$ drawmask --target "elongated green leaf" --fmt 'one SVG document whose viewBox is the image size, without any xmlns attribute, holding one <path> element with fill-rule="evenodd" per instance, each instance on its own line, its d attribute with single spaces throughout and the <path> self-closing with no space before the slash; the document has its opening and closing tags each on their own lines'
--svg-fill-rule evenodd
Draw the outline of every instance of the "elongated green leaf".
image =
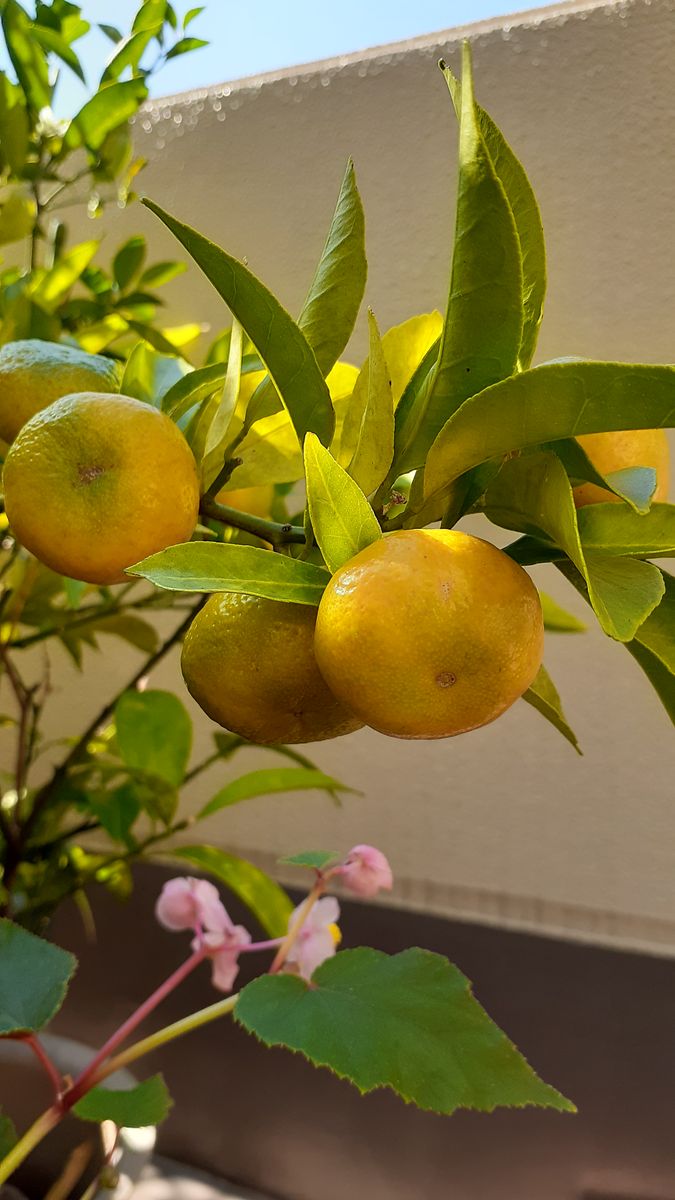
<svg viewBox="0 0 675 1200">
<path fill-rule="evenodd" d="M 172 1104 L 168 1090 L 162 1076 L 158 1074 L 142 1082 L 131 1089 L 117 1090 L 101 1087 L 95 1087 L 73 1106 L 73 1111 L 82 1120 L 96 1122 L 111 1121 L 119 1127 L 135 1128 L 156 1126 L 162 1122 L 167 1116 Z"/>
<path fill-rule="evenodd" d="M 147 207 L 158 216 L 187 250 L 237 318 L 258 350 L 291 418 L 301 445 L 307 432 L 314 432 L 324 444 L 328 444 L 334 428 L 334 415 L 329 393 L 313 353 L 302 332 L 272 294 L 244 265 L 183 223 L 175 219 L 151 201 L 143 200 Z"/>
<path fill-rule="evenodd" d="M 218 406 L 207 432 L 204 455 L 201 465 L 202 486 L 206 492 L 223 468 L 225 454 L 240 387 L 243 343 L 243 329 L 236 319 L 233 324 L 223 389 Z"/>
<path fill-rule="evenodd" d="M 464 44 L 460 115 L 459 172 L 455 241 L 449 298 L 439 356 L 428 386 L 418 396 L 414 421 L 408 421 L 408 445 L 402 446 L 399 432 L 397 465 L 401 471 L 420 467 L 425 460 L 426 452 L 450 415 L 468 398 L 516 371 L 523 332 L 523 279 L 522 256 L 515 222 L 502 184 L 494 168 L 479 125 L 473 93 L 470 51 Z"/>
<path fill-rule="evenodd" d="M 179 40 L 166 54 L 166 62 L 183 54 L 197 50 L 208 45 L 208 40 L 192 37 L 187 37 Z"/>
<path fill-rule="evenodd" d="M 112 80 L 117 80 L 128 67 L 135 73 L 145 50 L 152 39 L 162 26 L 158 24 L 145 29 L 132 33 L 117 43 L 115 49 L 108 59 L 100 83 L 108 83 Z"/>
<path fill-rule="evenodd" d="M 239 898 L 250 910 L 270 937 L 281 937 L 287 932 L 288 922 L 293 906 L 285 891 L 266 874 L 247 861 L 211 846 L 194 845 L 171 850 L 171 858 L 188 862 L 198 869 L 215 877 Z"/>
<path fill-rule="evenodd" d="M 544 444 L 541 449 L 552 449 L 562 461 L 569 476 L 574 482 L 583 481 L 592 483 L 611 492 L 640 513 L 648 512 L 656 486 L 657 478 L 655 469 L 635 467 L 612 473 L 605 476 L 598 471 L 576 438 L 566 438 Z"/>
<path fill-rule="evenodd" d="M 582 754 L 577 738 L 567 721 L 563 712 L 560 697 L 550 676 L 542 664 L 534 681 L 528 690 L 524 693 L 522 698 L 546 718 L 563 736 L 574 748 L 578 754 Z"/>
<path fill-rule="evenodd" d="M 634 639 L 626 644 L 626 648 L 639 664 L 659 696 L 671 720 L 675 725 L 675 579 L 666 572 L 661 570 L 664 587 L 663 598 L 658 606 L 643 623 L 638 630 Z M 564 562 L 555 564 L 582 596 L 588 601 L 588 590 L 582 577 L 571 563 Z"/>
<path fill-rule="evenodd" d="M 394 403 L 388 367 L 374 314 L 368 310 L 370 355 L 365 370 L 367 378 L 365 403 L 359 427 L 353 456 L 347 469 L 350 476 L 359 486 L 365 495 L 370 495 L 382 482 L 387 474 L 393 458 L 394 442 Z"/>
<path fill-rule="evenodd" d="M 639 626 L 656 606 L 663 595 L 663 582 L 659 571 L 653 564 L 626 558 L 610 558 L 594 552 L 585 552 L 581 543 L 571 487 L 562 463 L 553 452 L 536 452 L 505 463 L 487 490 L 483 509 L 494 523 L 538 537 L 544 536 L 562 548 L 586 580 L 592 605 L 604 632 L 621 641 L 630 641 Z"/>
<path fill-rule="evenodd" d="M 62 1005 L 70 979 L 76 967 L 76 960 L 72 954 L 30 933 L 6 919 L 0 919 L 0 1035 L 38 1031 L 50 1022 Z"/>
<path fill-rule="evenodd" d="M 92 152 L 100 151 L 109 133 L 132 117 L 149 94 L 143 79 L 132 79 L 127 81 L 112 83 L 91 97 L 73 119 L 65 136 L 65 145 L 70 151 L 82 145 Z"/>
<path fill-rule="evenodd" d="M 303 790 L 321 790 L 333 793 L 352 790 L 317 769 L 299 768 L 273 768 L 256 770 L 229 782 L 209 801 L 199 813 L 199 818 L 202 819 L 222 809 L 242 802 L 246 800 L 276 793 Z"/>
<path fill-rule="evenodd" d="M 120 289 L 124 290 L 141 270 L 146 256 L 147 248 L 145 238 L 139 234 L 130 238 L 122 245 L 113 258 L 112 268 L 115 281 Z"/>
<path fill-rule="evenodd" d="M 367 274 L 367 265 L 365 251 L 365 223 L 363 209 L 356 182 L 353 161 L 348 161 L 333 217 L 317 268 L 297 323 L 312 349 L 322 374 L 326 376 L 345 348 L 352 333 L 363 297 Z"/>
<path fill-rule="evenodd" d="M 443 492 L 451 482 L 473 466 L 516 450 L 582 434 L 610 430 L 675 426 L 675 368 L 668 366 L 638 365 L 627 363 L 588 362 L 572 361 L 541 366 L 504 380 L 466 401 L 444 426 L 430 450 L 425 470 L 425 495 Z"/>
<path fill-rule="evenodd" d="M 347 344 L 352 332 L 364 294 L 367 272 L 365 249 L 365 223 L 363 210 L 356 183 L 353 163 L 349 159 L 325 244 L 297 324 L 313 351 L 322 374 L 326 377 Z M 270 379 L 266 378 L 260 384 L 250 402 L 246 416 L 246 427 L 250 428 L 256 421 L 277 411 L 280 404 L 278 393 Z"/>
<path fill-rule="evenodd" d="M 313 435 L 308 435 L 305 441 L 305 462 L 307 498 L 312 525 L 317 542 L 329 569 L 333 572 L 365 547 L 383 535 L 373 511 L 362 491 Z"/>
<path fill-rule="evenodd" d="M 7 166 L 14 175 L 20 175 L 25 163 L 28 150 L 29 125 L 24 96 L 21 89 L 10 82 L 4 72 L 0 72 L 0 163 L 3 169 Z"/>
<path fill-rule="evenodd" d="M 336 862 L 339 856 L 337 852 L 317 851 L 305 851 L 297 854 L 283 857 L 278 860 L 280 864 L 284 864 L 305 867 L 314 870 L 322 870 L 331 863 Z"/>
<path fill-rule="evenodd" d="M 468 980 L 446 958 L 415 948 L 391 957 L 375 950 L 362 948 L 339 953 L 316 970 L 310 987 L 304 980 L 289 975 L 261 976 L 242 990 L 234 1012 L 236 1020 L 267 1045 L 282 1045 L 299 1052 L 316 1065 L 327 1067 L 365 1093 L 386 1086 L 421 1109 L 449 1115 L 461 1107 L 490 1112 L 500 1106 L 536 1105 L 574 1112 L 574 1106 L 553 1088 L 543 1083 L 473 997 Z"/>
<path fill-rule="evenodd" d="M 91 240 L 77 245 L 58 259 L 54 265 L 34 288 L 33 293 L 41 305 L 51 311 L 63 300 L 70 290 L 79 280 L 83 271 L 92 261 L 100 245 L 99 240 Z"/>
<path fill-rule="evenodd" d="M 31 37 L 44 49 L 49 53 L 53 53 L 64 62 L 82 82 L 86 82 L 82 67 L 76 54 L 68 43 L 56 30 L 34 23 L 31 29 Z"/>
<path fill-rule="evenodd" d="M 2 7 L 2 26 L 8 54 L 20 85 L 24 93 L 28 105 L 36 118 L 40 110 L 50 105 L 52 93 L 46 55 L 33 33 L 33 24 L 17 0 L 4 0 Z"/>
<path fill-rule="evenodd" d="M 189 372 L 174 384 L 165 395 L 162 402 L 162 408 L 174 421 L 178 421 L 191 409 L 213 394 L 224 381 L 227 368 L 225 363 L 218 362 Z"/>
<path fill-rule="evenodd" d="M 142 692 L 130 691 L 123 693 L 115 708 L 115 722 L 118 748 L 123 761 L 130 768 L 156 777 L 175 787 L 182 782 L 189 759 L 192 742 L 192 723 L 182 702 L 172 693 L 156 690 Z"/>
<path fill-rule="evenodd" d="M 546 593 L 540 592 L 540 599 L 542 607 L 545 629 L 554 632 L 566 633 L 571 632 L 577 633 L 586 631 L 587 626 L 574 615 L 568 612 Z"/>
<path fill-rule="evenodd" d="M 179 275 L 184 273 L 187 268 L 185 263 L 171 260 L 158 262 L 153 264 L 144 271 L 139 280 L 139 287 L 144 288 L 152 288 L 159 287 L 169 282 Z"/>
<path fill-rule="evenodd" d="M 578 511 L 579 532 L 585 550 L 610 555 L 636 555 L 642 557 L 671 557 L 675 555 L 675 505 L 660 503 L 654 504 L 646 514 L 638 515 L 628 505 L 613 503 L 587 505 Z"/>
<path fill-rule="evenodd" d="M 142 576 L 162 588 L 181 591 L 220 592 L 228 591 L 317 606 L 329 578 L 328 573 L 319 566 L 254 547 L 195 542 L 176 546 L 160 552 L 129 569 L 128 573 Z"/>
<path fill-rule="evenodd" d="M 5 1114 L 0 1112 L 0 1164 L 16 1143 L 18 1139 L 15 1127 L 11 1119 Z"/>
</svg>

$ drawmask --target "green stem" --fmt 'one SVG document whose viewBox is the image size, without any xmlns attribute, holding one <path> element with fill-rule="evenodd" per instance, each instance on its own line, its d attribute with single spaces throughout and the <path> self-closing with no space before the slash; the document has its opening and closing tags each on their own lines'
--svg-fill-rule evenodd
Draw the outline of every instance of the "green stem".
<svg viewBox="0 0 675 1200">
<path fill-rule="evenodd" d="M 18 1141 L 0 1163 L 0 1184 L 4 1183 L 25 1160 L 32 1151 L 59 1122 L 63 1114 L 58 1106 L 54 1105 L 44 1112 Z"/>
<path fill-rule="evenodd" d="M 239 992 L 182 1019 L 133 1044 L 107 1063 L 100 1069 L 92 1083 L 98 1083 L 116 1071 L 177 1038 L 232 1012 L 238 999 Z"/>
<path fill-rule="evenodd" d="M 203 496 L 200 509 L 201 513 L 211 519 L 252 534 L 276 546 L 290 543 L 305 544 L 305 532 L 301 527 L 273 522 L 216 502 Z"/>
</svg>

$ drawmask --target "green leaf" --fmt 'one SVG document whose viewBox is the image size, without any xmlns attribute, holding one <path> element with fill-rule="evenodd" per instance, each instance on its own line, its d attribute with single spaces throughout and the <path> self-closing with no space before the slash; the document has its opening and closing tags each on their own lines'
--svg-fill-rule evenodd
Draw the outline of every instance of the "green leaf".
<svg viewBox="0 0 675 1200">
<path fill-rule="evenodd" d="M 625 501 L 639 513 L 648 512 L 655 489 L 657 480 L 656 471 L 652 468 L 635 467 L 615 472 L 605 476 L 598 471 L 576 438 L 566 438 L 544 444 L 541 448 L 553 450 L 561 460 L 571 480 L 589 482 L 612 492 L 620 499 Z"/>
<path fill-rule="evenodd" d="M 132 613 L 111 613 L 94 619 L 84 627 L 96 634 L 100 633 L 119 637 L 129 644 L 149 655 L 157 650 L 159 641 L 157 632 L 153 625 Z"/>
<path fill-rule="evenodd" d="M 46 55 L 34 35 L 34 25 L 17 0 L 5 0 L 2 9 L 2 25 L 8 54 L 27 102 L 36 118 L 42 108 L 50 106 L 52 94 Z"/>
<path fill-rule="evenodd" d="M 578 523 L 581 540 L 585 550 L 612 556 L 619 555 L 636 555 L 642 557 L 671 557 L 675 555 L 675 504 L 655 503 L 647 513 L 640 515 L 627 505 L 611 502 L 604 504 L 589 504 L 578 510 Z"/>
<path fill-rule="evenodd" d="M 567 722 L 563 712 L 560 697 L 550 676 L 542 664 L 534 681 L 528 690 L 524 693 L 522 698 L 546 718 L 566 739 L 581 756 L 582 753 L 575 734 Z"/>
<path fill-rule="evenodd" d="M 310 868 L 316 870 L 322 870 L 330 864 L 336 862 L 339 857 L 338 852 L 316 851 L 305 851 L 297 854 L 283 857 L 278 860 L 280 864 L 285 864 Z"/>
<path fill-rule="evenodd" d="M 218 362 L 189 372 L 175 383 L 163 397 L 162 408 L 174 421 L 178 421 L 195 406 L 214 394 L 223 383 L 226 373 L 226 364 Z"/>
<path fill-rule="evenodd" d="M 486 515 L 497 524 L 537 537 L 542 535 L 557 544 L 573 562 L 586 581 L 592 606 L 605 633 L 621 641 L 630 641 L 639 626 L 656 606 L 663 594 L 663 585 L 660 573 L 654 565 L 634 559 L 608 557 L 583 549 L 580 538 L 571 486 L 561 461 L 552 452 L 535 452 L 506 462 L 487 489 L 483 505 Z"/>
<path fill-rule="evenodd" d="M 540 592 L 540 599 L 542 607 L 545 629 L 553 632 L 570 633 L 586 632 L 587 626 L 574 615 L 568 612 L 546 593 Z"/>
<path fill-rule="evenodd" d="M 31 35 L 44 50 L 54 54 L 64 62 L 82 82 L 86 83 L 84 72 L 76 54 L 66 40 L 56 30 L 33 23 L 31 31 Z"/>
<path fill-rule="evenodd" d="M 183 19 L 183 30 L 187 29 L 190 24 L 204 11 L 204 5 L 199 7 L 195 7 L 187 11 Z"/>
<path fill-rule="evenodd" d="M 166 54 L 166 62 L 183 54 L 197 50 L 209 44 L 207 40 L 194 37 L 181 38 Z"/>
<path fill-rule="evenodd" d="M 54 311 L 75 284 L 80 280 L 82 273 L 89 265 L 96 254 L 100 244 L 98 240 L 91 240 L 77 245 L 59 258 L 33 290 L 34 296 L 47 311 Z"/>
<path fill-rule="evenodd" d="M 129 569 L 127 573 L 144 577 L 159 587 L 171 590 L 201 592 L 234 592 L 301 604 L 318 605 L 329 578 L 328 573 L 321 567 L 259 548 L 241 545 L 197 542 L 172 547 L 149 557 Z"/>
<path fill-rule="evenodd" d="M 639 664 L 659 696 L 672 722 L 675 723 L 675 579 L 665 571 L 661 571 L 665 590 L 663 598 L 658 606 L 639 628 L 634 639 L 625 647 Z M 588 602 L 588 593 L 583 579 L 570 563 L 558 564 L 558 568 Z"/>
<path fill-rule="evenodd" d="M 272 294 L 244 265 L 183 223 L 178 221 L 149 200 L 143 200 L 147 207 L 159 217 L 186 249 L 228 305 L 251 339 L 263 360 L 291 418 L 301 445 L 307 432 L 314 432 L 325 445 L 330 442 L 334 426 L 334 415 L 329 393 L 313 353 L 302 332 Z"/>
<path fill-rule="evenodd" d="M 183 780 L 189 759 L 192 742 L 192 725 L 189 715 L 180 700 L 172 693 L 156 690 L 142 692 L 130 691 L 123 693 L 115 708 L 115 721 L 118 746 L 121 758 L 127 766 L 153 776 L 173 786 L 178 786 Z"/>
<path fill-rule="evenodd" d="M 6 197 L 0 208 L 0 245 L 4 245 L 21 240 L 31 235 L 36 221 L 37 211 L 35 200 L 30 195 L 19 188 L 13 188 Z"/>
<path fill-rule="evenodd" d="M 242 802 L 246 800 L 276 793 L 303 790 L 322 790 L 332 793 L 352 790 L 317 769 L 299 768 L 276 768 L 256 770 L 229 782 L 200 810 L 198 817 L 202 819 L 222 809 Z"/>
<path fill-rule="evenodd" d="M 0 162 L 6 163 L 13 175 L 20 175 L 24 166 L 28 150 L 29 123 L 23 94 L 20 88 L 11 83 L 5 74 L 0 71 Z"/>
<path fill-rule="evenodd" d="M 523 273 L 521 249 L 516 226 L 503 186 L 495 170 L 479 125 L 474 99 L 470 52 L 467 42 L 463 48 L 463 66 L 461 90 L 459 151 L 459 174 L 455 240 L 449 298 L 438 360 L 428 387 L 420 393 L 412 440 L 401 451 L 400 470 L 418 468 L 424 461 L 428 449 L 450 415 L 469 397 L 512 374 L 517 366 L 523 332 Z"/>
<path fill-rule="evenodd" d="M 202 487 L 206 492 L 216 480 L 224 465 L 226 451 L 240 387 L 243 343 L 243 329 L 236 319 L 233 324 L 226 371 L 222 394 L 217 408 L 208 430 L 201 466 Z"/>
<path fill-rule="evenodd" d="M 185 263 L 167 260 L 153 264 L 144 271 L 139 280 L 139 286 L 142 288 L 153 288 L 162 286 L 186 271 L 187 268 Z"/>
<path fill-rule="evenodd" d="M 365 225 L 363 209 L 356 183 L 353 161 L 349 160 L 342 183 L 335 210 L 318 266 L 298 320 L 298 324 L 312 349 L 322 374 L 326 376 L 345 348 L 353 330 L 363 297 L 367 274 L 367 264 L 365 252 Z"/>
<path fill-rule="evenodd" d="M 73 1106 L 74 1113 L 82 1120 L 100 1123 L 104 1121 L 112 1121 L 117 1127 L 135 1128 L 156 1126 L 165 1119 L 172 1105 L 171 1099 L 162 1075 L 158 1074 L 129 1089 L 117 1090 L 101 1087 L 95 1087 Z"/>
<path fill-rule="evenodd" d="M 123 395 L 132 396 L 156 407 L 163 407 L 167 395 L 187 377 L 189 366 L 184 359 L 174 356 L 162 355 L 144 341 L 139 341 L 134 347 L 126 363 L 120 389 Z"/>
<path fill-rule="evenodd" d="M 141 805 L 134 787 L 131 783 L 124 783 L 108 793 L 102 792 L 87 795 L 87 804 L 104 829 L 114 841 L 129 844 L 130 831 L 141 811 Z"/>
<path fill-rule="evenodd" d="M 627 363 L 588 362 L 574 361 L 540 366 L 498 383 L 465 402 L 446 423 L 431 448 L 425 468 L 425 493 L 427 497 L 445 490 L 450 483 L 472 467 L 517 450 L 586 433 L 614 430 L 675 426 L 675 368 L 668 366 L 638 365 Z"/>
<path fill-rule="evenodd" d="M 115 281 L 120 290 L 125 290 L 141 269 L 147 252 L 146 239 L 141 235 L 137 235 L 130 238 L 122 245 L 113 258 L 112 269 Z"/>
<path fill-rule="evenodd" d="M 131 68 L 132 72 L 136 73 L 142 57 L 149 43 L 162 26 L 158 24 L 147 29 L 142 30 L 130 34 L 116 43 L 116 48 L 107 61 L 101 80 L 101 85 L 117 79 L 126 69 Z"/>
<path fill-rule="evenodd" d="M 305 441 L 305 465 L 308 507 L 315 536 L 328 567 L 333 572 L 371 543 L 383 535 L 373 511 L 362 491 L 313 435 L 308 435 Z"/>
<path fill-rule="evenodd" d="M 374 314 L 368 310 L 370 348 L 369 357 L 365 366 L 365 401 L 357 435 L 354 453 L 347 469 L 348 473 L 366 495 L 370 495 L 384 480 L 392 463 L 394 448 L 394 403 L 388 367 Z"/>
<path fill-rule="evenodd" d="M 77 964 L 73 955 L 5 919 L 0 919 L 0 1035 L 38 1031 L 48 1024 L 61 1007 L 72 975 Z"/>
<path fill-rule="evenodd" d="M 14 1146 L 18 1139 L 17 1133 L 14 1125 L 11 1119 L 0 1111 L 0 1163 L 4 1159 Z"/>
<path fill-rule="evenodd" d="M 149 28 L 154 28 L 158 25 L 163 25 L 169 16 L 167 0 L 141 0 L 141 4 L 134 18 L 132 25 L 132 33 Z"/>
<path fill-rule="evenodd" d="M 350 1080 L 363 1094 L 386 1086 L 421 1109 L 449 1115 L 461 1107 L 489 1112 L 501 1106 L 535 1105 L 573 1112 L 575 1107 L 553 1088 L 543 1083 L 472 996 L 469 981 L 445 958 L 416 948 L 391 956 L 364 948 L 338 953 L 315 971 L 311 985 L 292 975 L 261 976 L 242 990 L 235 1009 L 235 1019 L 267 1045 L 282 1045 L 299 1052 L 316 1065 L 327 1067 L 340 1077 Z"/>
<path fill-rule="evenodd" d="M 98 27 L 113 43 L 117 43 L 123 39 L 123 35 L 121 31 L 112 25 L 106 24 L 99 24 Z"/>
<path fill-rule="evenodd" d="M 65 147 L 72 151 L 82 145 L 92 152 L 99 151 L 110 133 L 136 113 L 141 104 L 147 99 L 148 90 L 142 79 L 133 79 L 125 81 L 113 83 L 105 87 L 88 100 L 73 119 L 65 136 Z"/>
<path fill-rule="evenodd" d="M 211 846 L 200 846 L 196 845 L 172 849 L 171 858 L 189 862 L 198 869 L 215 877 L 238 897 L 250 910 L 270 937 L 276 938 L 286 934 L 293 905 L 284 890 L 266 874 L 247 861 Z"/>
</svg>

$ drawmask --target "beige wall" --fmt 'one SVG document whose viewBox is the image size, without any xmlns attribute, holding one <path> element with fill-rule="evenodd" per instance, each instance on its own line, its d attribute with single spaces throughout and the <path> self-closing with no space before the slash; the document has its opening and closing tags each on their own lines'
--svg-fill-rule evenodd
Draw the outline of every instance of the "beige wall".
<svg viewBox="0 0 675 1200">
<path fill-rule="evenodd" d="M 592 632 L 582 638 L 549 636 L 546 659 L 586 753 L 581 760 L 532 709 L 520 702 L 495 725 L 456 740 L 425 744 L 398 742 L 367 732 L 314 748 L 313 756 L 323 767 L 364 792 L 337 810 L 316 796 L 262 800 L 230 811 L 210 823 L 211 838 L 271 862 L 282 853 L 312 846 L 345 848 L 357 840 L 373 841 L 389 852 L 399 881 L 396 902 L 619 943 L 675 951 L 675 754 L 671 725 L 636 665 L 621 647 Z M 345 161 L 352 153 L 366 207 L 370 272 L 367 297 L 384 328 L 412 313 L 444 304 L 452 221 L 456 128 L 443 81 L 434 64 L 441 53 L 457 63 L 458 30 L 416 42 L 159 101 L 136 123 L 137 149 L 150 160 L 142 186 L 155 200 L 247 260 L 292 309 L 297 311 L 321 246 Z M 671 0 L 607 4 L 574 3 L 472 28 L 478 96 L 502 127 L 529 170 L 541 203 L 549 248 L 550 288 L 539 358 L 570 354 L 668 362 L 675 357 L 675 3 Z M 218 297 L 194 270 L 172 287 L 170 316 L 177 321 L 198 319 L 218 328 L 228 322 Z M 148 235 L 155 258 L 175 254 L 175 244 L 151 216 L 138 207 L 106 217 L 109 242 L 139 229 Z M 580 606 L 553 569 L 538 569 L 536 578 L 574 610 Z M 175 663 L 156 676 L 163 686 L 175 683 Z M 352 349 L 357 359 L 365 344 L 363 319 Z M 122 679 L 126 665 L 119 659 L 105 667 Z"/>
</svg>

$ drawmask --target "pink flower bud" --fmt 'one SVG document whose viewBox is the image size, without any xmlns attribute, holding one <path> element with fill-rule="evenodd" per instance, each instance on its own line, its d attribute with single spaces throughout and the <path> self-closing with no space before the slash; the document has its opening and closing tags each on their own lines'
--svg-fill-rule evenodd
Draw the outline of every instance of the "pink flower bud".
<svg viewBox="0 0 675 1200">
<path fill-rule="evenodd" d="M 220 934 L 232 928 L 232 924 L 218 894 L 216 887 L 207 881 L 196 879 L 192 877 L 170 879 L 164 886 L 157 902 L 155 911 L 158 921 L 166 928 L 173 931 L 201 928 Z"/>
<path fill-rule="evenodd" d="M 336 872 L 347 889 L 364 898 L 374 897 L 380 889 L 391 890 L 393 883 L 393 876 L 388 860 L 382 852 L 372 846 L 362 844 L 354 847 L 349 853 L 344 863 Z"/>
<path fill-rule="evenodd" d="M 286 959 L 285 967 L 309 980 L 320 965 L 335 954 L 340 940 L 340 934 L 337 924 L 340 913 L 339 902 L 333 897 L 324 897 L 316 902 L 303 924 L 299 934 Z M 289 931 L 293 926 L 302 906 L 298 906 L 289 918 Z"/>
</svg>

